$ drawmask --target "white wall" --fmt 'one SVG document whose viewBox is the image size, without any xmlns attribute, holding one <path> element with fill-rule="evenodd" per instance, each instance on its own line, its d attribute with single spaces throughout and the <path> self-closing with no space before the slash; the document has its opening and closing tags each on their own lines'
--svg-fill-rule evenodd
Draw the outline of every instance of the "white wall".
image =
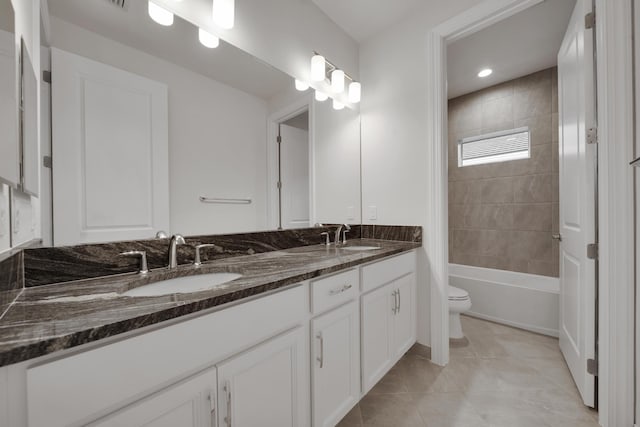
<svg viewBox="0 0 640 427">
<path fill-rule="evenodd" d="M 360 46 L 360 72 L 363 89 L 361 108 L 362 120 L 362 174 L 364 223 L 371 224 L 425 225 L 428 208 L 427 199 L 427 131 L 426 125 L 427 105 L 427 77 L 426 36 L 432 27 L 476 4 L 474 0 L 460 0 L 456 2 L 440 3 L 438 8 L 430 8 L 426 5 L 412 16 L 366 42 Z M 430 341 L 428 265 L 426 252 L 422 251 L 419 255 L 418 288 L 418 341 L 429 346 Z M 368 213 L 370 205 L 377 207 L 377 220 L 370 220 Z M 430 230 L 424 229 L 424 238 L 429 240 Z"/>
<path fill-rule="evenodd" d="M 314 101 L 313 115 L 315 190 L 315 200 L 316 222 L 333 224 L 340 223 L 359 224 L 361 220 L 360 215 L 360 118 L 358 112 L 346 108 L 339 111 L 334 110 L 331 102 L 329 100 L 322 102 Z"/>
<path fill-rule="evenodd" d="M 266 228 L 266 162 L 267 106 L 265 101 L 161 59 L 118 43 L 52 16 L 51 21 L 52 46 L 167 84 L 169 88 L 169 152 L 171 232 L 178 232 L 186 235 L 249 231 Z M 197 198 L 201 195 L 210 197 L 253 198 L 253 203 L 249 205 L 202 204 Z"/>
</svg>

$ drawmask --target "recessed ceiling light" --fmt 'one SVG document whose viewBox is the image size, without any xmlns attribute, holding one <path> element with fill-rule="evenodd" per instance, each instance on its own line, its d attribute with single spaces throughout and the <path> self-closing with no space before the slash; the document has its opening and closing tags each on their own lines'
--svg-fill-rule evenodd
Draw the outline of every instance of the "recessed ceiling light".
<svg viewBox="0 0 640 427">
<path fill-rule="evenodd" d="M 488 76 L 492 74 L 493 72 L 493 70 L 491 69 L 483 69 L 478 73 L 478 77 L 483 78 Z"/>
<path fill-rule="evenodd" d="M 159 6 L 151 1 L 148 1 L 148 13 L 151 18 L 157 23 L 164 26 L 171 26 L 173 23 L 174 17 L 173 13 Z"/>
</svg>

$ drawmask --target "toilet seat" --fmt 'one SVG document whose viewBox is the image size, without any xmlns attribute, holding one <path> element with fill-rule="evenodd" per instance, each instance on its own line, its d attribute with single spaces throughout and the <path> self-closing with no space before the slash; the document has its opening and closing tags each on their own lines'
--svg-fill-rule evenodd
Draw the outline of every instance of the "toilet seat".
<svg viewBox="0 0 640 427">
<path fill-rule="evenodd" d="M 449 286 L 449 291 L 448 300 L 451 301 L 465 301 L 469 299 L 469 295 L 467 291 L 453 286 Z"/>
</svg>

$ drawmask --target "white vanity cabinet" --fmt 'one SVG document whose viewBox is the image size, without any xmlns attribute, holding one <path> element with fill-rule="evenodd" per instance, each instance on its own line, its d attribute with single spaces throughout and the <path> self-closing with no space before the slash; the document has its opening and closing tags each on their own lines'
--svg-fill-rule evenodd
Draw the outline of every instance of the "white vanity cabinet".
<svg viewBox="0 0 640 427">
<path fill-rule="evenodd" d="M 362 296 L 361 300 L 362 320 L 362 388 L 363 394 L 367 393 L 388 371 L 413 344 L 416 339 L 416 303 L 415 294 L 416 290 L 415 275 L 415 255 L 411 253 L 363 267 L 363 288 L 368 289 L 379 286 L 380 281 L 395 277 L 388 283 Z M 384 274 L 372 274 L 380 271 L 384 267 Z M 369 283 L 365 283 L 366 278 L 370 278 Z"/>
<path fill-rule="evenodd" d="M 312 391 L 313 399 L 312 410 L 314 427 L 327 427 L 336 425 L 360 399 L 360 336 L 359 305 L 357 300 L 343 306 L 312 320 Z"/>
<path fill-rule="evenodd" d="M 94 423 L 88 424 L 93 427 L 178 427 L 216 427 L 216 369 L 212 368 L 206 371 L 152 395 Z"/>
<path fill-rule="evenodd" d="M 292 331 L 269 341 L 218 365 L 218 401 L 219 413 L 218 422 L 220 427 L 252 427 L 256 426 L 293 427 L 309 425 L 306 409 L 309 395 L 307 390 L 308 380 L 304 378 L 306 353 L 306 335 L 300 327 Z"/>
</svg>

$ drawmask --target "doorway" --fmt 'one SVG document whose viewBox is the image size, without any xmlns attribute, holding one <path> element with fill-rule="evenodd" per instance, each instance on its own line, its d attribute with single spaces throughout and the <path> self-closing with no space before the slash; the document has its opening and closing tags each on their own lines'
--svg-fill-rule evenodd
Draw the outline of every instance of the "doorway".
<svg viewBox="0 0 640 427">
<path fill-rule="evenodd" d="M 305 228 L 310 226 L 310 188 L 309 157 L 310 153 L 309 134 L 309 111 L 306 110 L 278 124 L 278 136 L 277 140 L 278 146 L 277 156 L 278 174 L 278 229 L 288 229 Z"/>
</svg>

